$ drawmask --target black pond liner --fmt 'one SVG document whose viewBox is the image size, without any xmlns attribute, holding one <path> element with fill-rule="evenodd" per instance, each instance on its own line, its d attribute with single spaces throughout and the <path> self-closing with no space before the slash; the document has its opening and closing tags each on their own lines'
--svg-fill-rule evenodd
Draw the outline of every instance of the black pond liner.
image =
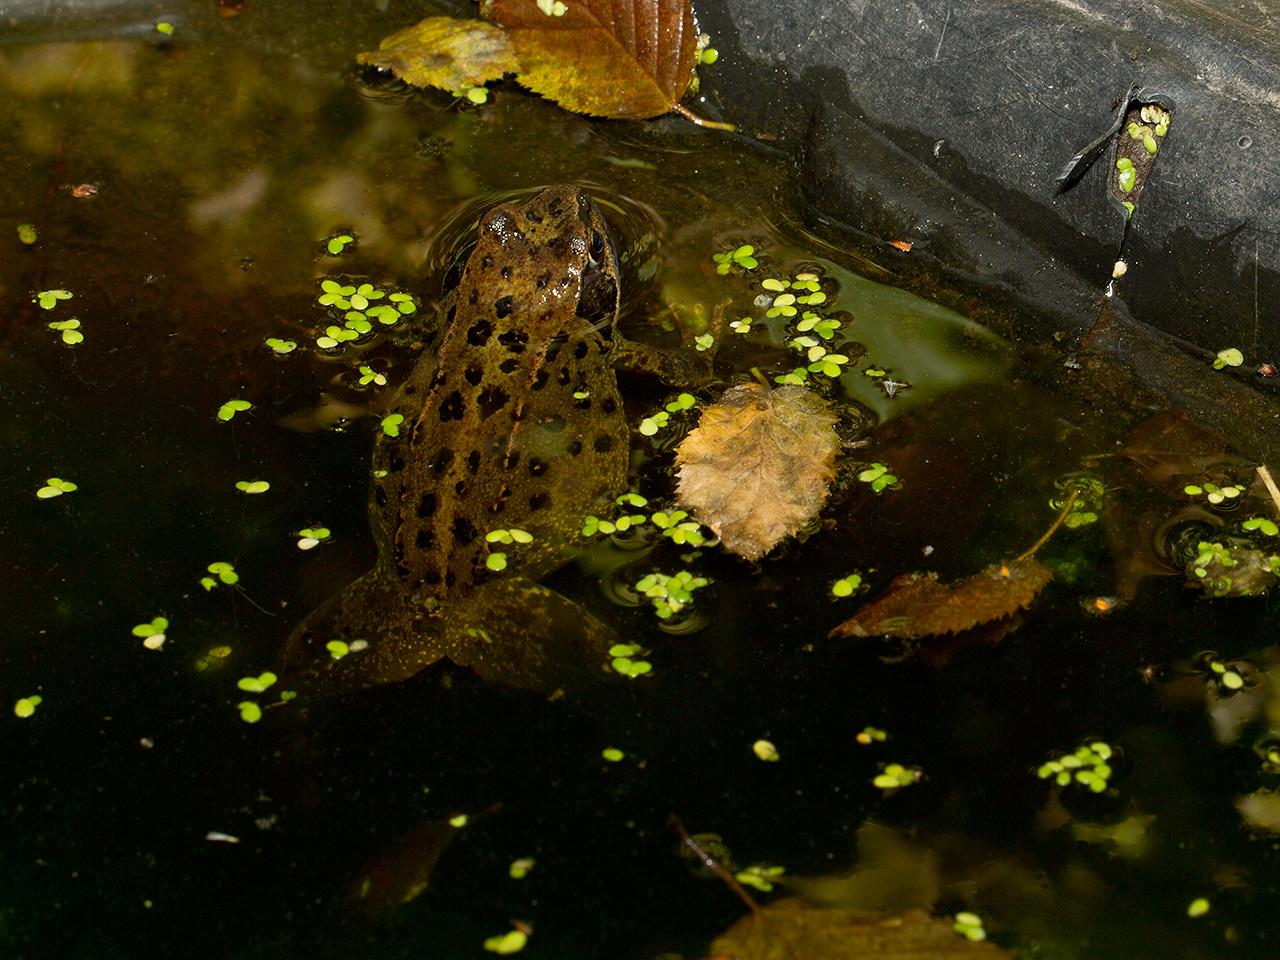
<svg viewBox="0 0 1280 960">
<path fill-rule="evenodd" d="M 1280 327 L 1272 320 L 1280 286 L 1280 80 L 1280 1 L 1225 6 L 1182 0 L 1148 3 L 1095 0 L 995 3 L 985 0 L 910 3 L 884 0 L 760 3 L 756 0 L 705 0 L 697 5 L 702 26 L 722 54 L 704 80 L 705 110 L 715 107 L 746 134 L 770 140 L 799 158 L 811 221 L 820 226 L 841 225 L 882 240 L 913 240 L 955 274 L 998 285 L 1069 331 L 1082 336 L 1098 319 L 1098 302 L 1122 248 L 1129 270 L 1111 311 L 1163 332 L 1207 358 L 1228 345 L 1244 351 L 1247 372 L 1280 356 Z M 1074 150 L 1091 141 L 1103 153 L 1113 140 L 1097 135 L 1123 119 L 1124 100 L 1176 104 L 1176 115 L 1129 228 L 1108 198 L 1108 163 L 1083 164 L 1074 188 L 1058 194 L 1057 178 Z"/>
</svg>

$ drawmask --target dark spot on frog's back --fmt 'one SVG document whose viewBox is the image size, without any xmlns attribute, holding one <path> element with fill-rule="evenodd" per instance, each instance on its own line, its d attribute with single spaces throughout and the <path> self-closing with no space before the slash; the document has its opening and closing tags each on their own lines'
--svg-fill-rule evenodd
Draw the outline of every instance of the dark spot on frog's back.
<svg viewBox="0 0 1280 960">
<path fill-rule="evenodd" d="M 477 399 L 482 421 L 487 419 L 500 410 L 510 401 L 510 395 L 500 387 L 490 387 L 481 391 Z"/>
<path fill-rule="evenodd" d="M 606 434 L 599 434 L 593 442 L 593 449 L 599 453 L 607 453 L 613 450 L 615 443 L 614 439 L 610 436 Z"/>
<path fill-rule="evenodd" d="M 460 420 L 464 418 L 464 403 L 460 391 L 455 390 L 442 401 L 439 412 L 441 421 Z"/>
<path fill-rule="evenodd" d="M 492 333 L 493 329 L 492 324 L 487 320 L 479 320 L 470 327 L 467 332 L 467 343 L 473 346 L 483 346 L 488 340 Z"/>
<path fill-rule="evenodd" d="M 494 311 L 497 318 L 501 319 L 507 317 L 512 313 L 514 306 L 514 299 L 510 294 L 497 299 L 494 303 Z"/>
</svg>

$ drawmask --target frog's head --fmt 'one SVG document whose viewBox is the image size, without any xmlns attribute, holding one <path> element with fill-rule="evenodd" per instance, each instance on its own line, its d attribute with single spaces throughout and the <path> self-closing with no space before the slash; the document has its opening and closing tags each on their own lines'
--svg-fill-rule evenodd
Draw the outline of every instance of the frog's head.
<svg viewBox="0 0 1280 960">
<path fill-rule="evenodd" d="M 617 254 L 609 228 L 597 204 L 583 191 L 570 185 L 554 185 L 526 200 L 497 206 L 482 219 L 477 246 L 468 259 L 466 273 L 472 274 L 472 283 L 463 282 L 462 288 L 493 293 L 495 318 L 501 320 L 512 313 L 521 318 L 522 330 L 535 340 L 568 333 L 566 320 L 578 326 L 577 317 L 591 325 L 611 324 L 619 307 L 620 291 Z"/>
</svg>

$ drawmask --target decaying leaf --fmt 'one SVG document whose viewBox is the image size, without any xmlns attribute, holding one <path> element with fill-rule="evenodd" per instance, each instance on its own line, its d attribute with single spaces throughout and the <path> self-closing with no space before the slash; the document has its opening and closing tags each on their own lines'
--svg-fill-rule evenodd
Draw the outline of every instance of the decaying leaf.
<svg viewBox="0 0 1280 960">
<path fill-rule="evenodd" d="M 677 452 L 679 502 L 693 517 L 716 533 L 728 550 L 754 561 L 814 517 L 827 499 L 839 442 L 832 428 L 837 418 L 826 402 L 801 386 L 786 385 L 773 390 L 752 382 L 727 390 L 719 402 L 704 411 L 699 426 L 683 440 Z"/>
<path fill-rule="evenodd" d="M 697 33 L 689 0 L 573 0 L 560 4 L 527 0 L 482 0 L 481 16 L 505 28 L 521 65 L 518 80 L 528 88 L 576 112 L 605 117 L 643 119 L 667 113 L 679 102 L 690 82 L 695 57 Z"/>
<path fill-rule="evenodd" d="M 961 632 L 979 625 L 1004 618 L 1029 605 L 1052 578 L 1052 570 L 1032 557 L 1009 564 L 993 565 L 978 573 L 951 584 L 939 584 L 934 573 L 910 573 L 897 577 L 881 595 L 862 607 L 855 615 L 831 631 L 831 637 L 887 635 L 907 639 Z"/>
<path fill-rule="evenodd" d="M 431 17 L 388 36 L 380 42 L 378 50 L 357 54 L 357 62 L 391 71 L 405 82 L 418 86 L 431 86 L 451 91 L 500 79 L 507 73 L 519 73 L 520 65 L 509 37 L 501 28 L 480 20 L 464 20 L 445 17 Z"/>
<path fill-rule="evenodd" d="M 951 921 L 931 917 L 922 910 L 911 910 L 895 916 L 849 909 L 827 909 L 810 906 L 797 899 L 780 899 L 761 909 L 760 917 L 745 915 L 712 943 L 709 954 L 747 960 L 891 960 L 998 960 L 1011 955 L 988 942 L 972 942 L 956 933 Z"/>
</svg>

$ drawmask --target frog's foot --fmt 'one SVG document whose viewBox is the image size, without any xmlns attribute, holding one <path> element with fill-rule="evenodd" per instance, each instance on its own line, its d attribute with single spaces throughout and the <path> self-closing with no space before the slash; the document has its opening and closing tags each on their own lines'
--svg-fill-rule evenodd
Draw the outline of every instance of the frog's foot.
<svg viewBox="0 0 1280 960">
<path fill-rule="evenodd" d="M 469 667 L 486 680 L 547 693 L 578 688 L 603 678 L 609 648 L 618 641 L 614 631 L 579 605 L 545 587 L 521 578 L 505 578 L 487 582 L 462 599 L 448 603 L 446 632 L 450 641 L 450 659 Z"/>
<path fill-rule="evenodd" d="M 685 346 L 676 349 L 659 347 L 624 339 L 616 339 L 613 347 L 612 362 L 615 368 L 627 372 L 655 376 L 667 386 L 683 388 L 699 388 L 714 381 L 714 360 L 725 324 L 724 311 L 730 300 L 726 300 L 714 307 L 704 337 L 710 337 L 709 343 L 689 333 Z"/>
<path fill-rule="evenodd" d="M 373 572 L 362 576 L 312 612 L 287 639 L 280 662 L 288 686 L 299 688 L 305 694 L 327 696 L 405 680 L 449 654 L 440 617 L 416 606 L 397 582 Z"/>
</svg>

